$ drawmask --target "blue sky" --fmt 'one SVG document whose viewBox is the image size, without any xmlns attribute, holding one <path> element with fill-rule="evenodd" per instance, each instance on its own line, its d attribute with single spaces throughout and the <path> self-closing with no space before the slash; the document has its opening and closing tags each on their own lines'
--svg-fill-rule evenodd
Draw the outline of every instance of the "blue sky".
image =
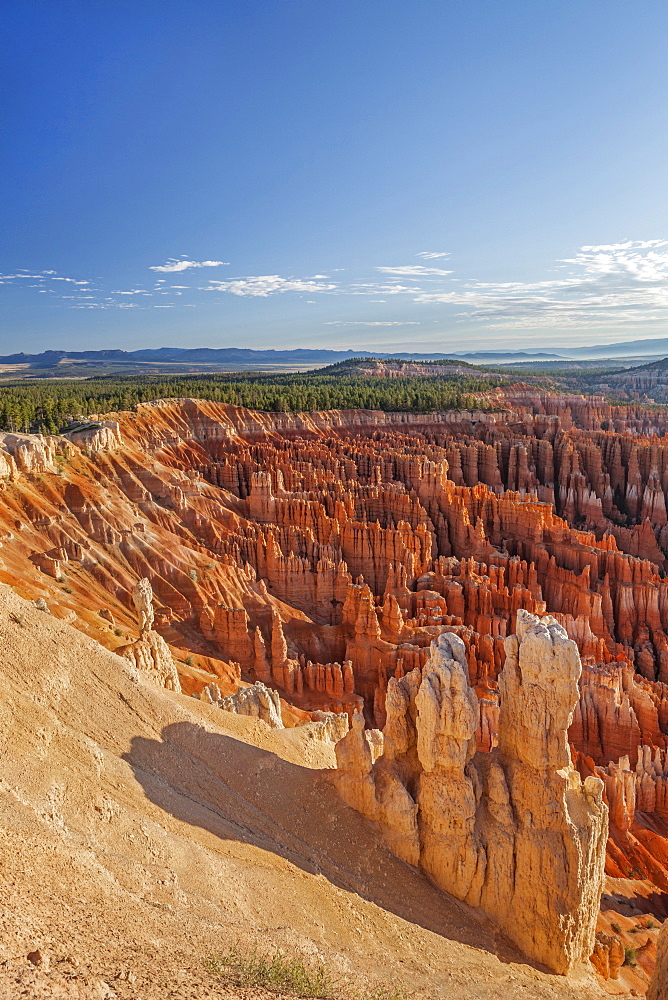
<svg viewBox="0 0 668 1000">
<path fill-rule="evenodd" d="M 7 8 L 3 24 L 0 243 L 0 351 L 167 346 L 325 347 L 433 350 L 587 344 L 668 335 L 668 6 L 664 0 L 380 0 L 189 0 L 17 0 Z"/>
</svg>

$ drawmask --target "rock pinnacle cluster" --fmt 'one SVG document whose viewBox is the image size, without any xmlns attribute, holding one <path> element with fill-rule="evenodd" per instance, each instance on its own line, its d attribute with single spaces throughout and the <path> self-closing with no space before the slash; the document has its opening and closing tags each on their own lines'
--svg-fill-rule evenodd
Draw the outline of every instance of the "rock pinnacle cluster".
<svg viewBox="0 0 668 1000">
<path fill-rule="evenodd" d="M 328 758 L 342 797 L 372 823 L 380 843 L 447 894 L 485 914 L 509 942 L 541 967 L 570 975 L 585 967 L 606 982 L 646 989 L 660 949 L 658 930 L 668 906 L 668 414 L 638 403 L 614 406 L 601 397 L 541 391 L 521 385 L 489 392 L 489 409 L 432 413 L 348 411 L 266 413 L 199 400 L 155 401 L 98 421 L 69 436 L 0 436 L 0 580 L 52 617 L 121 657 L 137 682 L 196 710 L 287 739 L 301 728 Z"/>
</svg>

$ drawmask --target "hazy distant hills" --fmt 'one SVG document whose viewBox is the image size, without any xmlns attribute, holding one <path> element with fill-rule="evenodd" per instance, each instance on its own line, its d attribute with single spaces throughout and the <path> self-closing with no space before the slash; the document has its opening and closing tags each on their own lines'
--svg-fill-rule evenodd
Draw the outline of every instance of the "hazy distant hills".
<svg viewBox="0 0 668 1000">
<path fill-rule="evenodd" d="M 0 357 L 0 364 L 23 364 L 51 366 L 66 361 L 164 362 L 220 363 L 227 364 L 236 362 L 253 363 L 296 363 L 335 362 L 355 357 L 398 358 L 409 360 L 444 360 L 452 357 L 517 358 L 554 358 L 563 357 L 552 352 L 502 351 L 463 353 L 385 352 L 327 350 L 323 349 L 257 350 L 238 348 L 161 348 L 139 350 L 130 352 L 119 350 L 84 351 L 63 351 L 53 350 L 35 354 L 19 353 Z"/>
<path fill-rule="evenodd" d="M 454 359 L 471 363 L 494 364 L 549 361 L 565 364 L 570 360 L 632 358 L 637 363 L 668 355 L 668 338 L 652 340 L 648 339 L 613 344 L 553 349 L 507 349 L 446 352 L 418 352 L 314 349 L 266 350 L 233 347 L 219 348 L 182 348 L 168 347 L 127 351 L 114 349 L 81 351 L 51 350 L 36 354 L 16 353 L 0 357 L 1 377 L 5 380 L 9 378 L 90 377 L 115 374 L 214 372 L 259 370 L 272 371 L 304 370 L 356 358 L 400 359 L 408 361 L 435 361 Z"/>
</svg>

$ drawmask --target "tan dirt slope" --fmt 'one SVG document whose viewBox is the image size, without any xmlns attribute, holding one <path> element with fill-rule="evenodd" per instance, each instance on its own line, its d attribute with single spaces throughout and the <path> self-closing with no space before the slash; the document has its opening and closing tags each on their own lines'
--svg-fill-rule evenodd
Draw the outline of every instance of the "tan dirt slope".
<svg viewBox="0 0 668 1000">
<path fill-rule="evenodd" d="M 342 804 L 326 773 L 334 763 L 333 745 L 317 741 L 308 726 L 282 731 L 140 683 L 127 662 L 2 586 L 0 590 L 0 998 L 36 997 L 200 1000 L 228 994 L 203 969 L 202 958 L 238 939 L 300 950 L 358 982 L 399 984 L 430 997 L 547 1000 L 603 996 L 590 973 L 573 982 L 535 970 L 496 935 L 491 921 L 433 888 L 426 879 L 382 848 L 367 821 Z M 26 957 L 38 949 L 44 960 L 36 970 Z"/>
</svg>

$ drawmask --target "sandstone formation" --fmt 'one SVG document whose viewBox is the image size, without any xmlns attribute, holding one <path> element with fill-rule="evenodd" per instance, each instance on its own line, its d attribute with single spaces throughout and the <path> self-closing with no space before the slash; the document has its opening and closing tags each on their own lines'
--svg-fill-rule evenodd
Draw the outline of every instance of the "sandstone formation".
<svg viewBox="0 0 668 1000">
<path fill-rule="evenodd" d="M 316 711 L 311 714 L 311 731 L 320 739 L 328 742 L 337 743 L 345 736 L 349 729 L 349 720 L 346 713 L 339 714 Z M 366 735 L 373 752 L 375 748 L 371 734 L 377 731 L 368 731 Z"/>
<path fill-rule="evenodd" d="M 143 678 L 156 685 L 177 692 L 181 692 L 181 685 L 174 660 L 167 644 L 161 635 L 152 629 L 154 618 L 152 589 L 148 578 L 140 578 L 133 591 L 132 598 L 139 619 L 140 639 L 117 650 L 134 664 Z"/>
<path fill-rule="evenodd" d="M 137 582 L 132 594 L 133 603 L 137 612 L 140 630 L 142 633 L 151 629 L 154 621 L 153 598 L 153 594 L 149 579 L 144 577 Z"/>
<path fill-rule="evenodd" d="M 109 420 L 97 420 L 93 418 L 82 425 L 76 426 L 67 432 L 66 437 L 71 442 L 89 453 L 112 450 L 123 445 L 123 442 L 118 421 Z"/>
<path fill-rule="evenodd" d="M 621 940 L 617 935 L 598 932 L 596 936 L 594 947 L 591 957 L 591 961 L 597 971 L 604 980 L 617 980 L 622 966 L 625 960 L 625 949 Z"/>
<path fill-rule="evenodd" d="M 283 728 L 279 692 L 266 687 L 260 680 L 249 687 L 241 687 L 234 695 L 222 697 L 219 688 L 213 683 L 204 688 L 200 696 L 201 700 L 216 705 L 225 711 L 237 714 L 260 718 L 273 728 Z"/>
<path fill-rule="evenodd" d="M 355 716 L 351 732 L 337 745 L 336 784 L 346 802 L 380 825 L 389 845 L 404 860 L 421 866 L 441 888 L 496 917 L 504 932 L 529 955 L 558 973 L 566 973 L 589 956 L 594 948 L 596 923 L 603 878 L 607 824 L 601 779 L 590 776 L 583 782 L 572 764 L 566 733 L 577 698 L 580 661 L 576 645 L 553 619 L 536 617 L 520 610 L 517 614 L 517 634 L 506 639 L 507 658 L 500 679 L 499 747 L 490 753 L 476 753 L 478 700 L 469 682 L 465 643 L 453 633 L 444 633 L 433 643 L 427 664 L 389 682 L 383 756 L 373 765 L 360 714 Z"/>
</svg>

